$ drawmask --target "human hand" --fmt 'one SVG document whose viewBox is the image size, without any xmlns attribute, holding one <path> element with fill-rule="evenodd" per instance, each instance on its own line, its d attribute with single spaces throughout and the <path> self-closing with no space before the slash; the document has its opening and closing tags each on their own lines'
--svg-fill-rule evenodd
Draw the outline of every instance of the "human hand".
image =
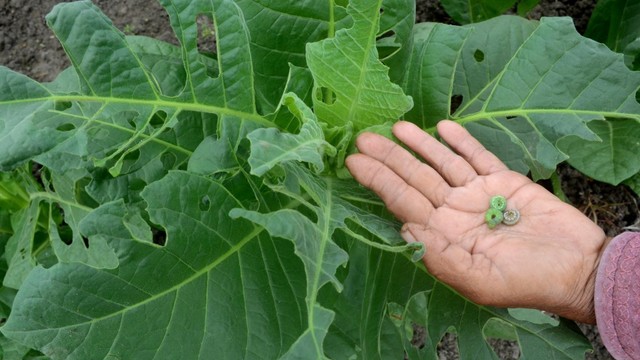
<svg viewBox="0 0 640 360">
<path fill-rule="evenodd" d="M 502 307 L 525 307 L 546 310 L 564 317 L 587 323 L 595 323 L 593 304 L 595 275 L 598 263 L 607 238 L 602 230 L 584 215 L 523 175 L 509 170 L 499 159 L 486 149 L 461 126 L 451 121 L 442 121 L 437 126 L 438 132 L 450 149 L 411 123 L 401 121 L 393 126 L 394 135 L 426 161 L 422 162 L 400 146 L 380 135 L 365 133 L 358 138 L 356 145 L 361 153 L 348 156 L 346 164 L 355 179 L 378 194 L 391 212 L 404 223 L 401 235 L 409 242 L 419 241 L 425 244 L 426 252 L 423 260 L 430 273 L 478 304 Z M 499 225 L 490 230 L 484 220 L 490 198 L 495 195 L 506 196 L 508 207 L 520 210 L 521 220 L 513 226 Z"/>
</svg>

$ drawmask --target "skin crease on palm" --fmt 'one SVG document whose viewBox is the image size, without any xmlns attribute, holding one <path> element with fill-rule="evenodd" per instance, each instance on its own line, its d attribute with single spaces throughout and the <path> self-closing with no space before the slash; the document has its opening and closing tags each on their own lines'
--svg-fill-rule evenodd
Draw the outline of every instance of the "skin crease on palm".
<svg viewBox="0 0 640 360">
<path fill-rule="evenodd" d="M 377 193 L 392 213 L 404 223 L 401 233 L 406 242 L 424 242 L 426 250 L 423 260 L 430 273 L 478 304 L 502 307 L 527 307 L 548 311 L 573 320 L 588 323 L 595 323 L 593 296 L 596 271 L 602 251 L 609 240 L 601 229 L 584 215 L 523 175 L 509 170 L 497 157 L 487 150 L 461 126 L 454 122 L 445 120 L 438 124 L 437 131 L 448 147 L 410 123 L 401 121 L 394 125 L 393 132 L 398 139 L 422 158 L 418 159 L 399 145 L 379 135 L 364 132 L 356 141 L 359 152 L 347 158 L 347 166 L 356 180 Z M 507 199 L 509 208 L 519 209 L 521 217 L 515 226 L 499 225 L 490 230 L 483 219 L 493 195 L 504 195 Z"/>
</svg>

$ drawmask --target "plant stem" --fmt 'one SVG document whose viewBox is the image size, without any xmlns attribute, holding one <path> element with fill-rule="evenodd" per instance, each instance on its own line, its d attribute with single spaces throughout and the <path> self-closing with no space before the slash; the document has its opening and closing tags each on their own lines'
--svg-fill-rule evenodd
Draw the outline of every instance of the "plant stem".
<svg viewBox="0 0 640 360">
<path fill-rule="evenodd" d="M 329 0 L 329 18 L 327 38 L 331 38 L 335 37 L 335 5 L 334 0 Z M 332 104 L 333 92 L 330 88 L 325 88 L 324 95 L 323 93 L 324 102 L 328 104 Z"/>
<path fill-rule="evenodd" d="M 329 2 L 329 15 L 328 34 L 328 38 L 333 38 L 335 35 L 335 6 L 334 1 L 336 0 L 328 0 Z"/>
<path fill-rule="evenodd" d="M 564 202 L 567 203 L 571 203 L 562 189 L 562 185 L 557 171 L 556 169 L 551 175 L 550 179 L 554 195 L 556 196 Z"/>
</svg>

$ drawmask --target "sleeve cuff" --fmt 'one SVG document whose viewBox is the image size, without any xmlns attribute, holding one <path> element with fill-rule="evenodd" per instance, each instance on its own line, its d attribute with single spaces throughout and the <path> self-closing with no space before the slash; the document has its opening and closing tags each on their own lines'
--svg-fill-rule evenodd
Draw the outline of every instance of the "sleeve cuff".
<svg viewBox="0 0 640 360">
<path fill-rule="evenodd" d="M 597 323 L 601 338 L 608 351 L 618 360 L 629 359 L 640 359 L 640 232 L 625 232 L 615 237 L 605 249 L 598 267 L 595 284 L 594 303 Z"/>
</svg>

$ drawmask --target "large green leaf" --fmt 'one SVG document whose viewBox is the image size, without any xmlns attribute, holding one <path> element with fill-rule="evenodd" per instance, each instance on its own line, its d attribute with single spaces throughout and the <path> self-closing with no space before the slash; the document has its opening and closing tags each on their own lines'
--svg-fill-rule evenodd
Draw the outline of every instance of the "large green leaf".
<svg viewBox="0 0 640 360">
<path fill-rule="evenodd" d="M 513 7 L 517 0 L 442 0 L 441 3 L 447 13 L 460 24 L 466 24 L 479 22 L 490 19 L 502 14 L 507 10 Z"/>
<path fill-rule="evenodd" d="M 635 1 L 621 0 L 599 0 L 590 19 L 585 35 L 586 36 L 605 44 L 614 51 L 622 53 L 626 49 L 628 45 L 637 40 L 640 35 L 640 3 Z"/>
<path fill-rule="evenodd" d="M 285 358 L 305 359 L 325 357 L 324 339 L 334 319 L 334 311 L 328 308 L 319 301 L 319 294 L 325 284 L 331 283 L 337 292 L 341 292 L 343 287 L 336 274 L 337 268 L 348 261 L 348 254 L 335 243 L 338 229 L 354 235 L 360 226 L 378 237 L 378 241 L 383 241 L 378 246 L 398 252 L 417 250 L 411 247 L 402 245 L 402 240 L 390 230 L 394 227 L 392 223 L 386 222 L 362 211 L 338 196 L 346 193 L 347 188 L 353 188 L 353 184 L 333 179 L 316 176 L 287 159 L 281 164 L 287 176 L 283 183 L 271 185 L 273 190 L 285 194 L 294 201 L 302 203 L 308 210 L 314 213 L 315 222 L 298 210 L 284 209 L 264 214 L 258 212 L 239 209 L 232 211 L 232 217 L 243 217 L 265 228 L 272 236 L 289 239 L 294 242 L 297 255 L 301 258 L 305 268 L 306 280 L 307 329 L 290 349 Z M 360 191 L 354 189 L 349 193 L 355 198 Z M 390 245 L 397 245 L 394 250 Z"/>
<path fill-rule="evenodd" d="M 469 302 L 444 285 L 433 280 L 422 267 L 413 265 L 406 257 L 376 250 L 358 243 L 349 246 L 349 269 L 344 281 L 344 290 L 335 300 L 336 319 L 327 340 L 327 354 L 333 354 L 332 358 L 341 358 L 341 354 L 351 355 L 364 359 L 385 359 L 402 357 L 404 352 L 412 359 L 438 359 L 438 346 L 447 332 L 455 334 L 461 359 L 471 358 L 488 359 L 497 357 L 488 340 L 499 338 L 517 341 L 521 348 L 521 356 L 545 359 L 582 359 L 590 345 L 577 328 L 566 322 L 532 322 L 522 318 L 515 318 L 508 311 L 475 305 Z"/>
<path fill-rule="evenodd" d="M 569 163 L 584 174 L 597 180 L 616 185 L 640 172 L 640 140 L 640 125 L 637 120 L 623 119 L 625 120 L 599 121 L 590 122 L 589 126 L 602 140 L 598 142 L 588 142 L 576 137 L 568 137 L 561 140 L 559 144 L 560 149 L 570 154 Z"/>
<path fill-rule="evenodd" d="M 402 82 L 402 86 L 405 92 L 414 99 L 414 107 L 406 114 L 404 118 L 417 124 L 423 128 L 433 128 L 437 122 L 450 116 L 454 78 L 462 47 L 471 30 L 466 28 L 433 23 L 422 23 L 415 26 L 414 33 L 414 45 L 407 71 Z"/>
<path fill-rule="evenodd" d="M 242 8 L 250 34 L 251 50 L 254 61 L 254 66 L 256 93 L 259 106 L 264 113 L 272 112 L 279 104 L 279 97 L 274 98 L 273 94 L 281 94 L 284 90 L 288 75 L 288 63 L 298 66 L 306 66 L 305 53 L 305 47 L 307 43 L 322 40 L 343 26 L 347 20 L 344 7 L 334 5 L 332 1 L 300 0 L 272 1 L 242 0 L 234 0 Z"/>
<path fill-rule="evenodd" d="M 40 350 L 53 359 L 132 358 L 403 358 L 436 358 L 436 346 L 448 330 L 457 333 L 460 352 L 466 357 L 495 357 L 485 339 L 492 335 L 520 341 L 523 357 L 581 358 L 586 342 L 563 324 L 530 324 L 503 311 L 474 305 L 428 275 L 420 261 L 424 248 L 403 241 L 380 200 L 351 180 L 337 176 L 354 134 L 365 127 L 379 130 L 409 111 L 414 96 L 418 107 L 406 116 L 429 130 L 443 116 L 463 122 L 514 167 L 541 176 L 565 156 L 554 145 L 570 133 L 588 141 L 597 139 L 585 122 L 605 118 L 636 118 L 637 104 L 630 94 L 638 81 L 609 51 L 577 36 L 563 19 L 536 23 L 509 16 L 469 27 L 422 25 L 413 28 L 413 0 L 294 1 L 222 0 L 162 0 L 179 43 L 178 47 L 145 37 L 126 37 L 88 0 L 58 5 L 47 20 L 69 55 L 73 66 L 46 86 L 0 67 L 0 167 L 3 171 L 33 160 L 43 165 L 43 189 L 27 191 L 12 215 L 1 211 L 2 226 L 16 230 L 4 256 L 10 263 L 5 280 L 20 288 L 3 333 L 10 339 Z M 214 20 L 217 47 L 213 55 L 198 52 L 198 19 L 204 16 Z M 423 350 L 412 346 L 413 330 L 408 323 L 423 324 L 428 333 Z M 604 79 L 626 79 L 605 105 L 596 95 L 609 90 Z M 457 94 L 464 98 L 460 108 L 450 112 Z M 559 96 L 544 98 L 557 85 Z M 595 70 L 577 71 L 571 65 Z"/>
<path fill-rule="evenodd" d="M 17 230 L 8 241 L 4 253 L 6 261 L 9 267 L 3 279 L 3 285 L 9 287 L 17 289 L 21 286 L 24 280 L 37 264 L 33 255 L 34 241 L 37 231 L 37 221 L 40 214 L 40 201 L 33 201 L 28 207 L 18 212 L 14 218 L 15 222 L 12 226 Z"/>
<path fill-rule="evenodd" d="M 109 241 L 119 257 L 120 265 L 116 270 L 100 270 L 82 265 L 58 264 L 49 269 L 37 268 L 31 272 L 16 299 L 11 318 L 3 328 L 3 333 L 45 353 L 55 359 L 101 359 L 110 356 L 141 359 L 152 358 L 210 358 L 211 354 L 227 359 L 252 357 L 275 358 L 284 353 L 300 332 L 305 321 L 299 311 L 291 312 L 303 306 L 304 281 L 300 264 L 286 242 L 276 241 L 262 235 L 262 230 L 244 221 L 229 219 L 227 212 L 242 205 L 219 183 L 183 172 L 173 172 L 148 187 L 143 193 L 152 222 L 166 230 L 166 246 L 159 247 L 149 242 L 132 241 L 121 236 L 125 224 L 98 223 L 100 234 Z"/>
<path fill-rule="evenodd" d="M 640 4 L 634 1 L 618 0 L 600 0 L 598 3 L 589 22 L 585 35 L 586 36 L 605 44 L 614 51 L 625 54 L 625 60 L 628 66 L 634 70 L 640 70 Z"/>
<path fill-rule="evenodd" d="M 0 109 L 0 170 L 6 171 L 12 169 L 30 157 L 47 150 L 60 141 L 60 135 L 52 129 L 37 126 L 33 123 L 35 114 L 42 110 L 47 111 L 54 108 L 54 103 L 41 101 L 42 98 L 46 98 L 52 94 L 43 86 L 23 75 L 16 73 L 5 67 L 0 67 L 0 81 L 3 85 L 0 89 L 0 102 L 4 105 Z M 24 105 L 25 100 L 31 100 L 28 106 Z"/>
<path fill-rule="evenodd" d="M 622 56 L 614 53 L 602 45 L 578 35 L 569 18 L 544 18 L 538 23 L 514 17 L 502 17 L 473 26 L 473 30 L 462 49 L 453 93 L 462 95 L 463 102 L 450 117 L 462 123 L 473 123 L 468 129 L 513 169 L 524 172 L 531 171 L 533 178 L 545 178 L 554 170 L 557 164 L 568 157 L 554 146 L 558 140 L 569 135 L 575 135 L 587 140 L 598 140 L 586 125 L 588 121 L 606 118 L 628 118 L 640 120 L 640 106 L 636 100 L 636 91 L 640 83 L 640 75 L 625 67 Z"/>
<path fill-rule="evenodd" d="M 395 83 L 399 83 L 406 72 L 406 67 L 410 52 L 412 52 L 414 37 L 412 33 L 415 24 L 416 14 L 416 0 L 383 0 L 382 6 L 380 10 L 381 14 L 379 29 L 377 39 L 377 45 L 379 52 L 379 56 L 385 65 L 389 66 L 389 77 Z"/>
<path fill-rule="evenodd" d="M 304 104 L 295 94 L 287 94 L 283 101 L 294 115 L 303 123 L 299 133 L 295 135 L 280 132 L 276 129 L 258 129 L 249 134 L 248 138 L 252 143 L 251 155 L 249 159 L 252 174 L 263 175 L 269 170 L 280 163 L 294 160 L 313 164 L 318 171 L 322 171 L 324 167 L 323 157 L 326 150 L 329 155 L 335 155 L 335 150 L 324 138 L 324 134 L 311 109 Z"/>
<path fill-rule="evenodd" d="M 352 123 L 357 130 L 397 119 L 412 107 L 412 101 L 402 91 L 400 87 L 389 80 L 387 67 L 380 62 L 375 45 L 379 27 L 380 9 L 383 1 L 353 0 L 347 10 L 353 18 L 353 27 L 336 32 L 335 37 L 307 45 L 307 63 L 314 77 L 315 82 L 314 95 L 314 109 L 318 118 L 322 121 L 335 126 Z"/>
</svg>

